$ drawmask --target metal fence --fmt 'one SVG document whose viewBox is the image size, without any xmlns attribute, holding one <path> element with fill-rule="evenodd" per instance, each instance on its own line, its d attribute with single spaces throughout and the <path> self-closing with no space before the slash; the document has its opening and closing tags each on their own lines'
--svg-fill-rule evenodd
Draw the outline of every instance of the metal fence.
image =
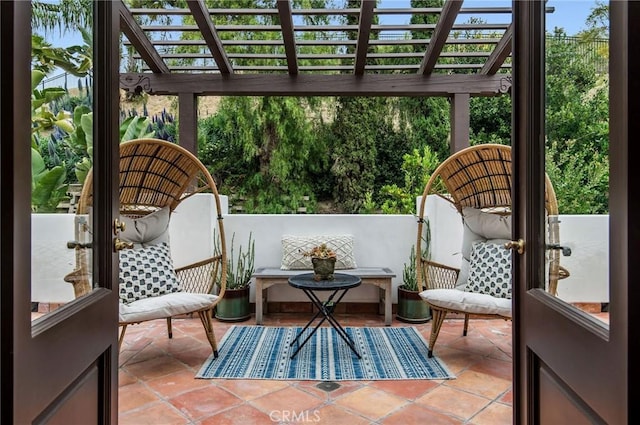
<svg viewBox="0 0 640 425">
<path fill-rule="evenodd" d="M 554 37 L 548 37 L 547 40 L 561 40 L 564 42 L 572 44 L 576 52 L 576 56 L 575 59 L 582 61 L 586 64 L 595 66 L 596 72 L 599 74 L 608 73 L 609 43 L 609 39 L 597 39 L 585 40 L 581 37 L 569 36 L 560 38 Z"/>
</svg>

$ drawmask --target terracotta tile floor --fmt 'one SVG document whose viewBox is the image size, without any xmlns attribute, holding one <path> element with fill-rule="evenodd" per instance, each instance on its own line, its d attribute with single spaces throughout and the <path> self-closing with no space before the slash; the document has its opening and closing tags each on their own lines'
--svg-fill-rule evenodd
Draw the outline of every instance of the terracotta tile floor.
<svg viewBox="0 0 640 425">
<path fill-rule="evenodd" d="M 318 386 L 318 381 L 214 380 L 193 379 L 196 373 L 211 352 L 198 318 L 174 319 L 172 340 L 166 338 L 166 321 L 160 320 L 129 327 L 120 353 L 119 424 L 239 424 L 243 425 L 308 423 L 340 425 L 379 424 L 485 424 L 496 425 L 512 423 L 512 393 L 511 321 L 471 319 L 468 337 L 462 337 L 463 321 L 457 318 L 446 319 L 434 352 L 458 378 L 453 380 L 359 381 L 341 381 L 338 388 L 327 391 Z M 305 325 L 308 317 L 302 314 L 270 314 L 265 316 L 265 326 Z M 383 326 L 383 317 L 371 315 L 342 315 L 339 320 L 345 326 Z M 214 321 L 214 328 L 218 342 L 233 324 Z M 414 325 L 428 341 L 431 322 Z M 395 320 L 392 326 L 412 326 Z M 253 325 L 253 319 L 237 325 Z"/>
</svg>

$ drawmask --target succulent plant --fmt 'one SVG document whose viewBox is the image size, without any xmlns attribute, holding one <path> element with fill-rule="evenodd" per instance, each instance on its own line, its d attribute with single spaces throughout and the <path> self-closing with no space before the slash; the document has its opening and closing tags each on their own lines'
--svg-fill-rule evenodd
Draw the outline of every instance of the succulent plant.
<svg viewBox="0 0 640 425">
<path fill-rule="evenodd" d="M 308 251 L 301 252 L 305 257 L 319 258 L 336 258 L 336 253 L 324 243 L 314 247 Z"/>
</svg>

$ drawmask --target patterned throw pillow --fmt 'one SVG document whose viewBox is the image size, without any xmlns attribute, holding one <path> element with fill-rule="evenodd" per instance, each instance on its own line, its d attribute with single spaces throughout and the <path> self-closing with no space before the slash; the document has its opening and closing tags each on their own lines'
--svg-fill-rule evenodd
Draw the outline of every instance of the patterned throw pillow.
<svg viewBox="0 0 640 425">
<path fill-rule="evenodd" d="M 503 245 L 494 243 L 478 242 L 474 242 L 472 248 L 469 269 L 469 276 L 466 290 L 469 292 L 482 293 L 501 298 L 506 298 L 511 299 L 512 293 L 511 270 L 511 250 L 505 249 Z"/>
<path fill-rule="evenodd" d="M 166 243 L 159 244 L 139 249 L 127 249 L 119 251 L 120 270 L 119 275 L 119 295 L 122 303 L 129 303 L 141 299 L 180 291 L 180 285 L 174 269 L 170 253 L 170 246 Z"/>
<path fill-rule="evenodd" d="M 313 269 L 310 258 L 303 255 L 303 253 L 309 251 L 314 247 L 324 243 L 336 253 L 337 261 L 336 259 L 335 270 L 357 268 L 353 252 L 354 246 L 354 239 L 353 235 L 316 235 L 310 236 L 288 235 L 282 235 L 282 255 L 281 270 L 309 270 Z"/>
</svg>

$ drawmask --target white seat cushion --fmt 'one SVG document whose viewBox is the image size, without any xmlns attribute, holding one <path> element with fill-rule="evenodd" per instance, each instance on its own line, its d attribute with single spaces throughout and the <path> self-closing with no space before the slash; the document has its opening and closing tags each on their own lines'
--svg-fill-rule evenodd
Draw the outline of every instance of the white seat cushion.
<svg viewBox="0 0 640 425">
<path fill-rule="evenodd" d="M 181 314 L 188 313 L 206 308 L 213 305 L 218 298 L 218 295 L 181 292 L 176 292 L 154 297 L 144 298 L 127 304 L 119 303 L 119 322 L 134 322 L 165 318 Z"/>
<path fill-rule="evenodd" d="M 472 314 L 493 314 L 502 316 L 506 318 L 511 318 L 512 312 L 512 299 L 498 298 L 485 294 L 468 292 L 456 289 L 432 289 L 420 292 L 419 294 L 422 299 L 435 306 Z"/>
</svg>

